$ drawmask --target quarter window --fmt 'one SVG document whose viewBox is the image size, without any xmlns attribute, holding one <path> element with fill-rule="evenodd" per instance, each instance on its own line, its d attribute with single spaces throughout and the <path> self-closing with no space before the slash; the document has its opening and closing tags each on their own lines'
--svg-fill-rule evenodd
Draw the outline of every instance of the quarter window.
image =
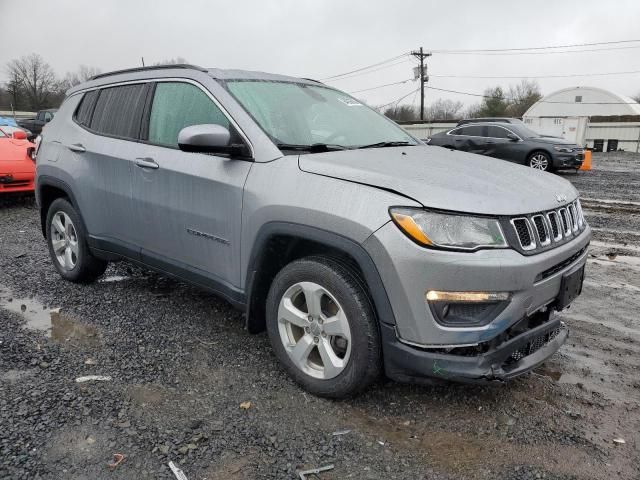
<svg viewBox="0 0 640 480">
<path fill-rule="evenodd" d="M 146 84 L 135 84 L 106 88 L 101 90 L 97 99 L 90 125 L 91 129 L 102 134 L 124 138 L 135 139 L 139 138 L 142 113 L 146 97 Z"/>
<path fill-rule="evenodd" d="M 150 114 L 148 137 L 149 142 L 162 145 L 176 147 L 178 146 L 178 135 L 181 130 L 188 126 L 203 124 L 218 124 L 230 130 L 230 123 L 223 113 L 207 95 L 199 88 L 191 84 L 180 82 L 161 82 L 156 85 L 154 98 Z"/>
<path fill-rule="evenodd" d="M 83 97 L 76 111 L 75 120 L 80 124 L 86 127 L 90 127 L 91 119 L 93 112 L 98 96 L 98 90 L 94 90 L 86 93 Z"/>
</svg>

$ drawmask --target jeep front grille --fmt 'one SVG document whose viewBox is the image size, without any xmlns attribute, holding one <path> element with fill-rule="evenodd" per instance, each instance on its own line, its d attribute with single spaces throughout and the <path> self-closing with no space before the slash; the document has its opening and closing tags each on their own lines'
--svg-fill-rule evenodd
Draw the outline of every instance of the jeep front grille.
<svg viewBox="0 0 640 480">
<path fill-rule="evenodd" d="M 518 242 L 516 246 L 528 254 L 534 253 L 539 250 L 551 248 L 566 242 L 580 234 L 586 226 L 579 199 L 567 205 L 554 210 L 516 217 L 509 219 Z"/>
</svg>

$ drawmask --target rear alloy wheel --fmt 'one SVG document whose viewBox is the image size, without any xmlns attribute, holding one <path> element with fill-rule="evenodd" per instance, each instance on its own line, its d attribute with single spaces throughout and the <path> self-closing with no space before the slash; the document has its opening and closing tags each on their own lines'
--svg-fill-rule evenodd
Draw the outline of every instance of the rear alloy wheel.
<svg viewBox="0 0 640 480">
<path fill-rule="evenodd" d="M 107 262 L 99 259 L 92 255 L 86 242 L 86 238 L 80 218 L 74 207 L 65 198 L 58 198 L 50 206 L 47 215 L 47 241 L 51 258 L 57 270 L 62 277 L 72 282 L 83 283 L 91 282 L 104 273 L 107 267 Z"/>
<path fill-rule="evenodd" d="M 550 171 L 551 164 L 550 159 L 546 153 L 540 152 L 536 152 L 530 156 L 528 163 L 530 167 L 538 170 L 545 171 Z"/>
<path fill-rule="evenodd" d="M 336 260 L 324 257 L 307 257 L 293 262 L 286 266 L 276 275 L 269 292 L 266 307 L 268 333 L 274 352 L 289 374 L 308 391 L 317 395 L 338 398 L 354 395 L 366 387 L 379 376 L 381 369 L 381 348 L 377 322 L 370 300 L 356 274 Z"/>
</svg>

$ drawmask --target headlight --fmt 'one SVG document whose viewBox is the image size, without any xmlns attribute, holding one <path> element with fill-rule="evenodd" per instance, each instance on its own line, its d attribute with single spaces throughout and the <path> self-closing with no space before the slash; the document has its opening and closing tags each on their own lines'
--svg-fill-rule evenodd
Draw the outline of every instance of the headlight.
<svg viewBox="0 0 640 480">
<path fill-rule="evenodd" d="M 508 246 L 499 223 L 497 219 L 463 215 L 439 213 L 415 208 L 398 207 L 389 209 L 391 216 L 396 225 L 410 238 L 422 246 L 449 249 L 472 251 L 481 248 L 504 248 Z"/>
<path fill-rule="evenodd" d="M 568 146 L 562 145 L 554 145 L 553 147 L 555 151 L 566 153 L 571 153 L 573 152 L 573 148 Z"/>
</svg>

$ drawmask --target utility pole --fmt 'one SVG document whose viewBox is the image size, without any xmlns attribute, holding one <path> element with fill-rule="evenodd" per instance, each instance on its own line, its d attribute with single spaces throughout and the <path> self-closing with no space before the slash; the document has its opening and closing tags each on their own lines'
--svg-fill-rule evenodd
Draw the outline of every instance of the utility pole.
<svg viewBox="0 0 640 480">
<path fill-rule="evenodd" d="M 425 76 L 425 58 L 429 57 L 433 54 L 423 52 L 423 47 L 420 47 L 419 51 L 415 51 L 411 52 L 413 56 L 419 59 L 420 63 L 419 71 L 421 96 L 420 119 L 422 122 L 424 119 L 424 87 L 426 82 L 428 82 L 428 76 Z"/>
</svg>

